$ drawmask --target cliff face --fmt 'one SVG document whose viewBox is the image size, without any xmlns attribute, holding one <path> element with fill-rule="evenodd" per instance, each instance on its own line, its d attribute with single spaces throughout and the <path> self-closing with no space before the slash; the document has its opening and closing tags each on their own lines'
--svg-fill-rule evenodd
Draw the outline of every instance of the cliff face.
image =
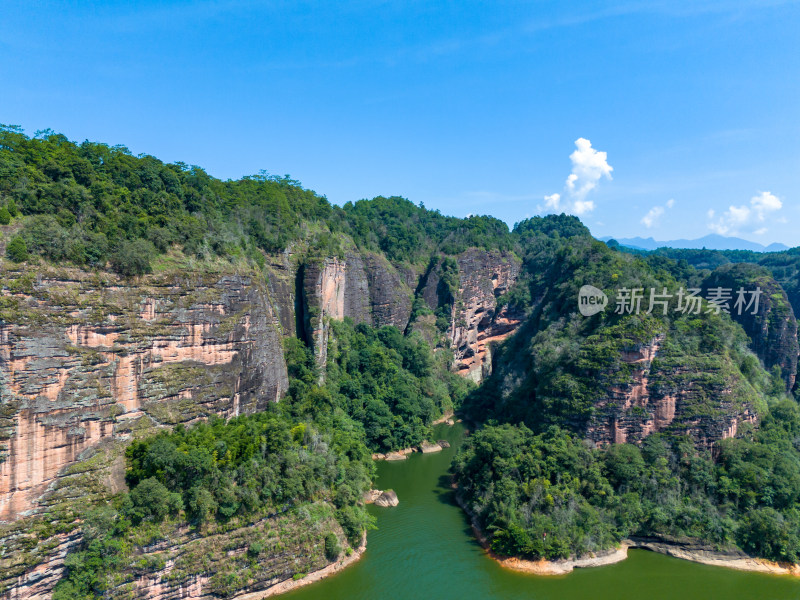
<svg viewBox="0 0 800 600">
<path fill-rule="evenodd" d="M 405 330 L 410 318 L 413 293 L 405 280 L 411 278 L 377 254 L 351 252 L 343 258 L 331 258 L 297 267 L 287 260 L 272 265 L 268 284 L 254 280 L 254 276 L 226 275 L 148 277 L 134 284 L 108 275 L 96 275 L 68 269 L 7 273 L 0 330 L 0 383 L 2 391 L 0 431 L 0 521 L 9 521 L 34 509 L 34 500 L 86 449 L 104 439 L 126 435 L 129 423 L 143 417 L 163 426 L 190 422 L 213 414 L 227 416 L 263 409 L 269 401 L 277 401 L 288 385 L 280 334 L 290 335 L 303 327 L 322 365 L 325 361 L 328 335 L 326 320 L 349 318 L 376 326 L 393 325 Z M 508 337 L 520 320 L 505 309 L 496 312 L 496 298 L 514 282 L 520 267 L 510 256 L 469 250 L 458 258 L 461 283 L 449 335 L 456 353 L 457 368 L 477 381 L 490 365 L 488 343 Z"/>
<path fill-rule="evenodd" d="M 84 450 L 107 438 L 126 436 L 129 423 L 143 417 L 156 424 L 186 423 L 213 414 L 231 416 L 264 408 L 268 402 L 277 400 L 288 385 L 277 321 L 263 288 L 248 276 L 212 276 L 206 281 L 152 278 L 138 286 L 78 272 L 21 273 L 7 273 L 4 320 L 0 328 L 0 371 L 2 375 L 2 422 L 4 459 L 0 464 L 0 521 L 10 521 L 35 509 L 35 500 L 54 482 L 63 468 L 74 462 Z"/>
<path fill-rule="evenodd" d="M 513 334 L 522 322 L 523 315 L 503 306 L 498 309 L 498 298 L 508 290 L 520 274 L 520 262 L 512 253 L 478 251 L 473 248 L 457 256 L 458 288 L 455 293 L 450 315 L 450 324 L 446 333 L 454 353 L 455 367 L 460 374 L 478 383 L 492 372 L 491 344 L 499 342 Z M 436 309 L 442 302 L 442 291 L 441 264 L 429 271 L 422 285 L 420 294 L 431 309 Z"/>
<path fill-rule="evenodd" d="M 343 258 L 334 257 L 304 265 L 298 277 L 302 282 L 302 306 L 305 334 L 314 349 L 319 365 L 324 366 L 327 358 L 328 330 L 325 320 L 351 318 L 357 323 L 367 323 L 376 327 L 392 325 L 404 330 L 409 326 L 414 295 L 410 282 L 432 310 L 440 305 L 440 265 L 432 269 L 423 277 L 409 269 L 398 268 L 378 254 L 352 251 Z M 519 260 L 511 254 L 471 249 L 456 257 L 458 272 L 458 288 L 450 313 L 450 322 L 446 335 L 455 354 L 455 367 L 460 374 L 478 382 L 491 371 L 490 343 L 504 340 L 514 332 L 521 322 L 523 316 L 503 306 L 498 311 L 497 300 L 517 279 L 520 269 Z"/>
<path fill-rule="evenodd" d="M 497 252 L 487 253 L 476 251 L 468 251 L 458 257 L 460 280 L 459 297 L 454 308 L 452 325 L 448 333 L 455 355 L 456 364 L 460 373 L 478 383 L 491 372 L 491 344 L 502 341 L 514 333 L 522 321 L 522 315 L 509 309 L 507 305 L 497 309 L 497 299 L 508 290 L 518 277 L 521 265 L 513 255 Z"/>
<path fill-rule="evenodd" d="M 404 330 L 410 318 L 413 292 L 405 283 L 402 276 L 392 264 L 376 254 L 350 252 L 343 258 L 334 257 L 307 264 L 301 268 L 303 321 L 307 340 L 313 348 L 319 364 L 324 367 L 327 358 L 328 330 L 326 323 L 327 319 L 351 318 L 357 323 L 365 323 L 375 326 L 392 325 Z"/>
<path fill-rule="evenodd" d="M 626 384 L 612 386 L 595 405 L 585 437 L 599 446 L 614 443 L 638 443 L 652 433 L 667 431 L 691 436 L 698 447 L 710 449 L 716 441 L 735 436 L 741 423 L 756 423 L 757 415 L 752 405 L 734 395 L 735 381 L 722 378 L 719 384 L 710 383 L 708 375 L 714 368 L 705 364 L 705 371 L 699 372 L 686 365 L 667 360 L 657 361 L 658 354 L 665 339 L 665 335 L 659 335 L 648 343 L 626 350 L 621 358 L 624 363 L 632 367 L 630 380 Z M 709 405 L 706 398 L 710 395 L 715 400 Z"/>
<path fill-rule="evenodd" d="M 322 367 L 325 363 L 330 319 L 352 318 L 356 322 L 407 328 L 420 275 L 411 268 L 394 266 L 378 253 L 352 251 L 343 256 L 304 263 L 289 252 L 270 257 L 266 276 L 255 272 L 152 275 L 134 281 L 74 269 L 45 267 L 5 272 L 0 303 L 0 547 L 0 599 L 48 598 L 63 571 L 64 556 L 81 542 L 80 514 L 84 507 L 124 489 L 124 449 L 128 439 L 139 432 L 219 415 L 227 417 L 263 409 L 270 402 L 277 401 L 289 385 L 282 350 L 282 336 L 303 335 L 312 345 Z M 510 336 L 520 318 L 496 307 L 497 297 L 508 289 L 519 273 L 519 263 L 509 255 L 469 250 L 458 258 L 460 286 L 449 332 L 460 372 L 478 380 L 490 363 L 489 342 Z M 177 578 L 174 566 L 181 562 L 181 548 L 203 547 L 203 539 L 191 540 L 175 532 L 181 543 L 153 552 L 153 563 L 164 567 L 136 575 L 112 596 L 144 590 L 153 598 L 209 598 L 220 592 L 220 581 L 201 574 Z M 288 578 L 298 565 L 285 565 L 270 555 L 265 567 L 234 586 L 238 593 L 264 589 Z M 227 548 L 253 527 L 245 526 L 218 539 Z M 318 569 L 326 563 L 315 548 L 301 571 Z M 226 552 L 218 558 L 220 571 L 236 563 Z M 297 557 L 311 549 L 297 549 Z"/>
<path fill-rule="evenodd" d="M 792 390 L 795 384 L 800 350 L 798 343 L 797 324 L 794 312 L 786 293 L 765 268 L 750 264 L 729 264 L 716 269 L 703 283 L 704 289 L 722 288 L 731 291 L 731 317 L 741 325 L 751 340 L 751 349 L 760 358 L 767 370 L 777 367 L 788 391 Z M 745 302 L 749 303 L 753 299 L 750 293 L 759 289 L 758 303 L 741 305 L 741 310 L 735 307 L 739 289 L 746 290 Z"/>
</svg>

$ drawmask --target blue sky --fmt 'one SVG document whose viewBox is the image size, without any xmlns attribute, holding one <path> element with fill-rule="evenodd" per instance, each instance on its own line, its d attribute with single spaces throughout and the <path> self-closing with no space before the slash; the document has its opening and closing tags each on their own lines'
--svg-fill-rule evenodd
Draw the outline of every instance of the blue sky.
<svg viewBox="0 0 800 600">
<path fill-rule="evenodd" d="M 552 210 L 576 211 L 597 236 L 699 237 L 714 231 L 760 241 L 800 245 L 800 2 L 743 1 L 565 2 L 254 2 L 242 1 L 152 2 L 3 0 L 0 22 L 0 122 L 21 125 L 30 133 L 49 127 L 72 138 L 124 144 L 134 152 L 200 165 L 216 177 L 235 178 L 261 170 L 290 175 L 337 203 L 380 195 L 400 195 L 452 215 L 492 214 L 510 223 Z"/>
</svg>

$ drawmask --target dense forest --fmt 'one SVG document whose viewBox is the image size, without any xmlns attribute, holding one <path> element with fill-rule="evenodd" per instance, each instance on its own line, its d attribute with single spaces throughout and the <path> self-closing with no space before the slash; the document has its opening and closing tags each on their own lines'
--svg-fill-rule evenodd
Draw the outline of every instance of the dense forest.
<svg viewBox="0 0 800 600">
<path fill-rule="evenodd" d="M 800 447 L 797 443 L 798 408 L 779 367 L 767 371 L 751 350 L 753 342 L 730 315 L 705 307 L 696 314 L 679 311 L 675 298 L 678 288 L 701 287 L 718 275 L 659 253 L 623 253 L 592 239 L 585 230 L 561 227 L 559 235 L 533 228 L 525 234 L 525 275 L 509 293 L 509 301 L 525 306 L 530 316 L 519 333 L 497 351 L 498 372 L 465 400 L 464 413 L 485 426 L 472 435 L 452 465 L 462 500 L 488 535 L 497 554 L 552 559 L 565 558 L 606 549 L 631 536 L 654 536 L 665 540 L 709 544 L 723 550 L 736 549 L 775 560 L 796 562 L 800 556 Z M 585 440 L 588 431 L 610 415 L 631 420 L 651 418 L 645 406 L 633 405 L 624 413 L 606 399 L 610 389 L 627 389 L 637 365 L 622 360 L 624 353 L 657 345 L 658 352 L 648 371 L 650 394 L 681 394 L 682 411 L 666 430 L 646 436 L 641 442 L 595 446 Z M 585 319 L 574 313 L 577 288 L 588 281 L 612 294 L 621 287 L 653 288 L 674 294 L 666 308 L 636 315 L 608 311 Z M 696 435 L 735 407 L 749 406 L 760 415 L 758 427 L 742 426 L 734 437 L 704 447 Z M 744 284 L 768 285 L 762 268 L 738 269 Z M 780 310 L 781 294 L 775 293 L 776 312 Z"/>
<path fill-rule="evenodd" d="M 136 547 L 184 528 L 208 534 L 277 514 L 326 515 L 309 545 L 323 548 L 330 561 L 355 546 L 371 523 L 362 499 L 374 476 L 370 454 L 418 445 L 431 437 L 431 421 L 454 409 L 478 426 L 452 465 L 462 500 L 486 531 L 497 554 L 560 558 L 608 548 L 629 536 L 657 536 L 667 540 L 693 540 L 776 560 L 800 561 L 800 421 L 792 366 L 764 353 L 753 331 L 772 328 L 773 322 L 738 320 L 703 303 L 697 314 L 679 310 L 678 291 L 730 280 L 769 286 L 773 321 L 800 310 L 800 254 L 795 250 L 771 254 L 661 249 L 650 253 L 630 252 L 596 241 L 577 218 L 565 215 L 528 218 L 512 229 L 493 217 L 451 218 L 398 197 L 381 197 L 335 206 L 289 177 L 262 173 L 233 181 L 217 180 L 198 167 L 131 153 L 126 147 L 74 141 L 48 130 L 30 137 L 14 126 L 0 126 L 0 216 L 6 259 L 18 264 L 67 264 L 87 270 L 110 269 L 127 278 L 155 271 L 169 254 L 262 269 L 271 255 L 289 249 L 311 260 L 337 255 L 353 244 L 420 273 L 437 267 L 439 305 L 434 311 L 423 302 L 417 289 L 407 329 L 331 321 L 324 374 L 305 339 L 287 336 L 283 343 L 290 385 L 286 395 L 266 412 L 140 436 L 128 446 L 125 458 L 127 490 L 86 513 L 82 548 L 69 556 L 57 600 L 101 597 L 136 560 Z M 518 332 L 494 350 L 494 373 L 479 388 L 452 372 L 453 355 L 445 339 L 459 286 L 457 255 L 470 248 L 513 252 L 523 263 L 515 284 L 496 301 L 523 317 Z M 653 394 L 681 396 L 681 411 L 668 428 L 628 443 L 603 443 L 590 436 L 607 419 L 645 420 L 648 408 L 637 405 L 623 411 L 609 396 L 628 387 L 637 367 L 622 357 L 655 347 L 647 375 Z M 671 297 L 662 311 L 631 312 L 608 310 L 588 318 L 577 315 L 575 299 L 582 284 L 591 284 L 613 295 L 620 288 L 660 289 Z M 731 414 L 748 416 L 731 437 L 706 444 L 697 431 L 719 429 Z M 213 585 L 221 597 L 237 588 L 239 574 L 228 573 Z M 425 317 L 435 323 L 434 333 L 424 336 L 412 324 Z M 253 564 L 269 549 L 256 539 L 250 550 Z M 734 263 L 755 263 L 759 268 L 721 269 Z"/>
<path fill-rule="evenodd" d="M 793 400 L 783 399 L 773 404 L 763 418 L 759 429 L 719 443 L 716 454 L 698 452 L 690 438 L 665 434 L 652 434 L 640 445 L 616 444 L 593 450 L 578 437 L 554 425 L 537 434 L 523 425 L 488 425 L 471 436 L 453 463 L 464 500 L 491 536 L 492 549 L 499 554 L 534 558 L 561 559 L 609 548 L 630 536 L 657 537 L 670 541 L 695 540 L 723 550 L 737 547 L 752 555 L 795 563 L 800 559 L 800 455 L 797 442 L 800 431 L 800 411 Z"/>
<path fill-rule="evenodd" d="M 510 248 L 513 242 L 505 222 L 489 217 L 453 218 L 419 207 L 401 197 L 381 198 L 335 206 L 289 177 L 262 173 L 227 182 L 209 176 L 202 168 L 181 163 L 167 164 L 149 155 L 134 156 L 126 147 L 87 142 L 77 144 L 47 129 L 30 138 L 18 127 L 0 125 L 0 225 L 23 216 L 20 229 L 7 245 L 6 256 L 20 262 L 30 255 L 92 267 L 109 266 L 125 276 L 150 272 L 152 257 L 178 245 L 187 255 L 263 262 L 263 252 L 276 252 L 309 237 L 316 224 L 324 230 L 314 237 L 315 250 L 323 255 L 336 252 L 341 242 L 338 233 L 348 234 L 360 247 L 382 251 L 391 261 L 427 262 L 432 252 L 458 253 L 469 247 Z"/>
</svg>

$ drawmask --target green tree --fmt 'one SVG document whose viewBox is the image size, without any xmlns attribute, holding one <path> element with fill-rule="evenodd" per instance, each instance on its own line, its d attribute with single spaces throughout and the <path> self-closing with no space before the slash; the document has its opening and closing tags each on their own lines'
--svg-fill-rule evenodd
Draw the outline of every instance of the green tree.
<svg viewBox="0 0 800 600">
<path fill-rule="evenodd" d="M 324 539 L 325 549 L 325 553 L 327 558 L 332 561 L 336 559 L 341 552 L 341 548 L 339 544 L 338 539 L 334 533 L 328 533 Z"/>
<path fill-rule="evenodd" d="M 6 248 L 6 256 L 11 260 L 15 262 L 21 262 L 27 260 L 28 256 L 28 251 L 27 246 L 23 238 L 19 236 L 16 236 L 11 239 Z"/>
<path fill-rule="evenodd" d="M 151 257 L 155 254 L 155 250 L 151 243 L 140 239 L 130 241 L 123 241 L 111 257 L 111 267 L 118 273 L 127 277 L 145 274 L 151 272 L 152 268 L 150 263 Z"/>
</svg>

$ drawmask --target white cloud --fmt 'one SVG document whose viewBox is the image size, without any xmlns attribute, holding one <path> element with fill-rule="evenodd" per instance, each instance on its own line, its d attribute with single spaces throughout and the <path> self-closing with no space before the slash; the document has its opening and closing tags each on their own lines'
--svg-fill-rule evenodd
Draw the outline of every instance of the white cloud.
<svg viewBox="0 0 800 600">
<path fill-rule="evenodd" d="M 585 214 L 594 210 L 595 206 L 594 201 L 590 200 L 576 200 L 573 205 L 573 212 L 579 216 Z"/>
<path fill-rule="evenodd" d="M 604 177 L 610 180 L 613 169 L 607 162 L 607 153 L 595 150 L 588 139 L 580 138 L 575 142 L 576 150 L 569 156 L 572 163 L 572 172 L 568 177 L 566 183 L 567 189 L 577 200 L 582 201 L 591 190 L 595 188 L 600 180 Z"/>
<path fill-rule="evenodd" d="M 771 219 L 771 215 L 782 209 L 783 203 L 779 198 L 770 192 L 764 191 L 751 198 L 749 205 L 731 206 L 715 221 L 709 222 L 709 229 L 721 235 L 736 235 L 750 233 L 762 236 L 768 229 L 763 224 Z M 708 215 L 709 219 L 714 219 L 714 212 L 709 210 Z M 774 220 L 781 222 L 782 217 Z"/>
<path fill-rule="evenodd" d="M 641 219 L 641 223 L 645 225 L 645 227 L 650 228 L 654 226 L 658 220 L 664 213 L 664 208 L 660 206 L 655 206 Z"/>
<path fill-rule="evenodd" d="M 648 229 L 658 224 L 660 217 L 665 213 L 666 209 L 670 209 L 674 207 L 675 203 L 675 199 L 671 198 L 666 201 L 665 206 L 655 206 L 649 210 L 647 214 L 639 221 Z"/>
<path fill-rule="evenodd" d="M 751 203 L 758 214 L 759 220 L 764 220 L 765 213 L 773 212 L 782 209 L 782 202 L 778 197 L 767 191 L 760 193 L 751 199 Z"/>
<path fill-rule="evenodd" d="M 556 193 L 544 197 L 546 207 L 554 211 L 561 210 L 578 215 L 583 215 L 594 210 L 595 204 L 593 200 L 587 200 L 587 195 L 596 188 L 600 180 L 604 177 L 611 181 L 613 168 L 608 164 L 607 153 L 594 149 L 588 139 L 580 138 L 575 141 L 576 150 L 570 155 L 572 171 L 565 181 L 565 198 Z"/>
<path fill-rule="evenodd" d="M 557 193 L 553 193 L 555 194 L 548 195 L 544 197 L 546 207 L 550 208 L 554 210 L 558 210 L 560 203 L 561 196 Z"/>
</svg>

